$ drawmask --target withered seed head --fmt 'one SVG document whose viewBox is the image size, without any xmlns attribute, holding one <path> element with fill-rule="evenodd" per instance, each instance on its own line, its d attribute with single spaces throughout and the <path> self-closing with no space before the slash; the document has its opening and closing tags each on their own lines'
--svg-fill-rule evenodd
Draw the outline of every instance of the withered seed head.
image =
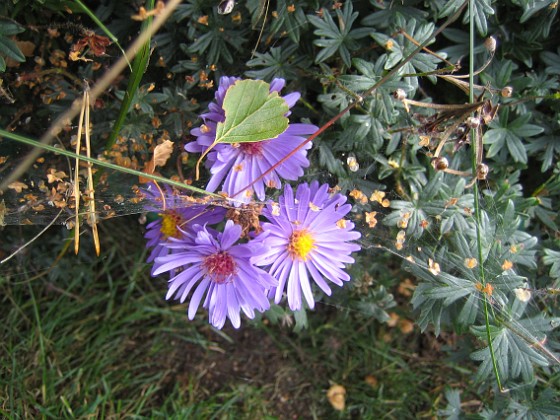
<svg viewBox="0 0 560 420">
<path fill-rule="evenodd" d="M 449 165 L 447 158 L 443 157 L 438 157 L 432 159 L 431 163 L 434 168 L 439 171 L 447 169 Z"/>
</svg>

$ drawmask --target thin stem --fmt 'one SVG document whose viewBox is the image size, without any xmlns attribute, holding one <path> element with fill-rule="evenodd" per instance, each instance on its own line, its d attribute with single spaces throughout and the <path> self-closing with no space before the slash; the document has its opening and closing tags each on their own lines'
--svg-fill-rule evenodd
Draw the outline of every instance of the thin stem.
<svg viewBox="0 0 560 420">
<path fill-rule="evenodd" d="M 109 150 L 115 143 L 126 118 L 136 91 L 137 91 L 143 76 L 148 66 L 150 55 L 150 38 L 149 36 L 141 49 L 134 59 L 128 84 L 121 105 L 117 119 L 115 121 L 108 139 L 105 145 L 105 150 Z M 152 23 L 154 17 L 150 16 L 142 22 L 141 31 L 148 31 L 149 27 Z M 155 0 L 147 0 L 146 5 L 149 10 L 153 10 Z"/>
<path fill-rule="evenodd" d="M 37 141 L 0 129 L 0 135 L 28 145 L 65 156 L 94 164 L 106 168 L 141 177 L 168 184 L 175 187 L 188 190 L 205 195 L 214 197 L 223 201 L 223 197 L 217 194 L 208 192 L 204 190 L 159 176 L 139 171 L 89 157 L 78 155 L 76 153 L 65 150 L 41 143 Z"/>
<path fill-rule="evenodd" d="M 50 399 L 49 396 L 49 377 L 47 367 L 47 361 L 45 345 L 38 304 L 34 295 L 32 286 L 28 282 L 28 286 L 32 304 L 33 306 L 33 311 L 36 323 L 36 329 L 38 337 L 39 343 L 40 353 L 42 372 L 42 381 L 41 392 L 44 406 L 48 405 Z"/>
<path fill-rule="evenodd" d="M 480 282 L 484 287 L 486 284 L 484 262 L 484 255 L 482 242 L 481 221 L 482 220 L 479 196 L 478 182 L 475 181 L 473 185 L 474 203 L 474 212 L 476 231 L 479 277 Z M 475 31 L 474 24 L 474 0 L 469 0 L 469 20 L 470 24 L 469 33 L 470 37 L 469 44 L 469 101 L 472 105 L 475 101 L 474 90 L 474 47 L 475 39 L 474 35 Z M 493 368 L 499 389 L 503 390 L 492 341 L 490 325 L 489 305 L 487 293 L 483 293 L 484 299 L 484 313 L 486 332 Z M 484 147 L 477 143 L 475 128 L 471 128 L 470 132 L 472 156 L 472 168 L 473 176 L 477 177 L 478 155 L 478 147 Z"/>
</svg>

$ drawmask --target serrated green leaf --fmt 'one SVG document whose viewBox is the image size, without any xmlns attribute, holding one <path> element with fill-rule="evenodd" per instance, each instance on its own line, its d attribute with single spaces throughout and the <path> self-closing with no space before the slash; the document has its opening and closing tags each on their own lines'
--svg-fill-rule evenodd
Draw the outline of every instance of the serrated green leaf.
<svg viewBox="0 0 560 420">
<path fill-rule="evenodd" d="M 460 393 L 458 390 L 446 389 L 445 392 L 445 396 L 448 402 L 447 406 L 442 410 L 438 410 L 438 415 L 447 419 L 448 420 L 460 420 L 462 412 L 461 407 Z"/>
<path fill-rule="evenodd" d="M 545 255 L 543 258 L 544 265 L 551 265 L 550 272 L 550 276 L 554 278 L 560 278 L 560 252 L 549 249 L 544 249 Z"/>
<path fill-rule="evenodd" d="M 270 92 L 270 85 L 264 81 L 246 80 L 240 80 L 230 87 L 226 93 L 223 103 L 223 108 L 226 116 L 225 121 L 217 124 L 215 144 L 222 143 L 232 144 L 236 143 L 255 142 L 277 138 L 281 134 L 288 128 L 288 119 L 285 115 L 289 110 L 288 103 L 275 92 Z"/>
<path fill-rule="evenodd" d="M 305 308 L 300 309 L 302 310 L 295 311 L 293 312 L 295 321 L 294 332 L 300 332 L 308 327 L 308 325 L 307 312 Z"/>
<path fill-rule="evenodd" d="M 527 156 L 525 148 L 521 139 L 517 136 L 511 133 L 508 133 L 507 138 L 506 144 L 509 151 L 515 162 L 527 163 Z"/>
<path fill-rule="evenodd" d="M 553 0 L 548 0 L 542 1 L 532 1 L 524 3 L 524 11 L 519 21 L 520 23 L 524 23 L 532 17 L 536 13 L 543 9 L 548 7 L 553 4 Z"/>
</svg>

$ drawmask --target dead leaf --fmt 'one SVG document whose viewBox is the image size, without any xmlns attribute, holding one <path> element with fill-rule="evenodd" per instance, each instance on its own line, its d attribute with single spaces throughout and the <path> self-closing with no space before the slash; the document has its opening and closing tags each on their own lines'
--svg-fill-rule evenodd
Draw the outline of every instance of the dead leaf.
<svg viewBox="0 0 560 420">
<path fill-rule="evenodd" d="M 154 166 L 164 166 L 170 157 L 173 150 L 173 143 L 169 140 L 165 140 L 164 142 L 156 146 L 154 150 L 154 154 L 153 158 Z"/>
<path fill-rule="evenodd" d="M 0 202 L 0 226 L 5 226 L 5 220 L 6 208 L 4 200 L 3 200 L 1 201 Z"/>
<path fill-rule="evenodd" d="M 47 175 L 48 183 L 58 182 L 62 182 L 64 178 L 68 177 L 69 176 L 62 171 L 55 171 L 57 170 L 53 168 L 49 168 L 49 172 Z"/>
<path fill-rule="evenodd" d="M 16 40 L 15 42 L 18 47 L 25 57 L 31 57 L 33 54 L 35 48 L 35 44 L 33 42 L 27 41 L 22 41 Z M 12 59 L 8 57 L 7 59 L 6 57 L 6 66 L 9 67 L 18 67 L 21 63 Z"/>
<path fill-rule="evenodd" d="M 17 181 L 14 182 L 8 185 L 8 188 L 15 190 L 17 193 L 21 193 L 23 189 L 28 189 L 28 186 L 25 184 L 21 182 Z"/>
<path fill-rule="evenodd" d="M 398 289 L 398 293 L 403 296 L 408 297 L 412 296 L 412 294 L 415 288 L 415 286 L 410 279 L 407 278 L 402 282 L 399 284 Z"/>
<path fill-rule="evenodd" d="M 156 167 L 161 167 L 165 165 L 167 161 L 170 157 L 173 151 L 174 143 L 169 140 L 165 140 L 154 148 L 153 158 L 145 165 L 143 172 L 149 174 L 154 174 Z M 140 183 L 146 183 L 150 181 L 148 178 L 140 177 Z"/>
<path fill-rule="evenodd" d="M 83 61 L 87 62 L 90 61 L 94 61 L 81 56 L 79 51 L 71 51 L 69 54 L 69 59 L 72 61 Z"/>
<path fill-rule="evenodd" d="M 345 407 L 345 403 L 346 391 L 344 387 L 340 385 L 334 384 L 329 389 L 327 392 L 327 397 L 330 403 L 334 409 L 339 411 L 343 411 Z"/>
<path fill-rule="evenodd" d="M 414 329 L 414 323 L 411 321 L 407 319 L 401 318 L 398 323 L 398 326 L 401 332 L 406 335 L 407 334 L 411 333 Z"/>
<path fill-rule="evenodd" d="M 397 326 L 399 319 L 400 318 L 398 314 L 394 312 L 392 312 L 388 314 L 390 318 L 387 322 L 387 324 L 389 327 L 393 327 Z"/>
<path fill-rule="evenodd" d="M 370 228 L 374 228 L 377 224 L 377 220 L 376 218 L 377 212 L 373 211 L 374 212 L 364 212 L 364 213 L 366 217 L 365 218 L 366 222 Z"/>
<path fill-rule="evenodd" d="M 378 380 L 375 376 L 371 375 L 367 375 L 364 379 L 365 382 L 374 389 L 378 387 Z"/>
</svg>

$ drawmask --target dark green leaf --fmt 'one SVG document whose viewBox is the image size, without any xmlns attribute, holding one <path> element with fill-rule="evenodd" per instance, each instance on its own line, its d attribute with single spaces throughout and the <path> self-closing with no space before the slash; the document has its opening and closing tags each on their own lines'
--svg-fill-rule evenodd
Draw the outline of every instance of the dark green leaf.
<svg viewBox="0 0 560 420">
<path fill-rule="evenodd" d="M 0 36 L 0 54 L 19 62 L 25 62 L 25 57 L 18 47 L 16 43 L 12 40 L 8 38 Z"/>
</svg>

